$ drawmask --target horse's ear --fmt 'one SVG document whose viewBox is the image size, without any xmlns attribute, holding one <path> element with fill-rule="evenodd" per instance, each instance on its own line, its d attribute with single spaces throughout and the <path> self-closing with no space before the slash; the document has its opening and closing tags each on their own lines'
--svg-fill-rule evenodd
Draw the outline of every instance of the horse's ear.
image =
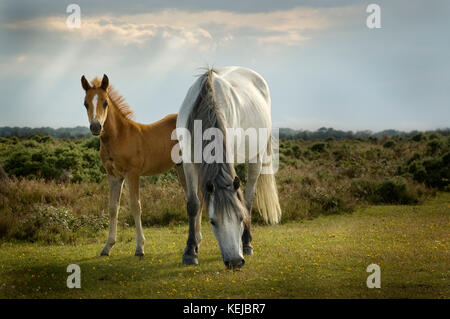
<svg viewBox="0 0 450 319">
<path fill-rule="evenodd" d="M 101 89 L 105 90 L 106 91 L 109 85 L 109 80 L 106 74 L 104 74 L 103 77 L 101 84 Z"/>
<path fill-rule="evenodd" d="M 87 80 L 84 75 L 81 78 L 81 83 L 84 90 L 87 91 L 92 88 L 91 87 L 91 86 Z"/>
<path fill-rule="evenodd" d="M 235 190 L 237 190 L 240 186 L 240 180 L 238 176 L 236 176 L 233 182 L 234 191 Z"/>
<path fill-rule="evenodd" d="M 209 180 L 206 184 L 206 190 L 209 194 L 213 194 L 215 189 L 214 184 L 210 181 Z"/>
</svg>

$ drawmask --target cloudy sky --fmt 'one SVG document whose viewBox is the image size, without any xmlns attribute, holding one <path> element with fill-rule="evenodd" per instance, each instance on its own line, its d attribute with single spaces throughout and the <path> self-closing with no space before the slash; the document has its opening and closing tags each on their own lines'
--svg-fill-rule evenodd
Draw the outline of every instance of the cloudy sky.
<svg viewBox="0 0 450 319">
<path fill-rule="evenodd" d="M 89 78 L 106 73 L 111 82 L 125 97 L 135 111 L 137 121 L 147 123 L 155 121 L 167 114 L 177 112 L 188 89 L 200 72 L 199 68 L 209 65 L 216 67 L 235 65 L 250 67 L 262 75 L 269 84 L 272 97 L 272 117 L 274 125 L 299 129 L 316 129 L 323 126 L 349 130 L 369 129 L 375 131 L 391 128 L 405 130 L 442 128 L 450 126 L 450 1 L 419 1 L 415 0 L 393 1 L 314 0 L 304 1 L 285 0 L 223 1 L 200 0 L 156 1 L 49 1 L 1 0 L 0 8 L 0 126 L 61 127 L 81 125 L 88 126 L 79 77 L 84 74 Z M 370 29 L 366 26 L 367 6 L 375 2 L 381 7 L 381 29 Z M 68 29 L 66 8 L 72 2 L 81 7 L 81 29 Z"/>
</svg>

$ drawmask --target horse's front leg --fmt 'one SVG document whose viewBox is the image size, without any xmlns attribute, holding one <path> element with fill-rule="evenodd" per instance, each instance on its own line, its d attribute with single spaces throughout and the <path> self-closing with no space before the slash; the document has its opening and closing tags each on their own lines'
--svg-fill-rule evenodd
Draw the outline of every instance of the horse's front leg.
<svg viewBox="0 0 450 319">
<path fill-rule="evenodd" d="M 189 226 L 189 230 L 187 242 L 182 259 L 183 264 L 191 265 L 194 264 L 198 264 L 198 246 L 201 240 L 200 225 L 201 220 L 200 216 L 201 204 L 197 194 L 198 184 L 198 177 L 193 164 L 183 164 L 186 179 L 187 205 L 187 210 Z"/>
<path fill-rule="evenodd" d="M 115 243 L 116 239 L 117 227 L 117 221 L 120 204 L 120 200 L 123 184 L 123 178 L 108 175 L 109 191 L 109 232 L 107 240 L 105 246 L 101 252 L 100 256 L 108 256 L 111 248 Z"/>
<path fill-rule="evenodd" d="M 244 231 L 242 236 L 243 250 L 244 255 L 253 255 L 253 248 L 251 244 L 252 239 L 251 232 L 251 218 L 253 202 L 256 194 L 256 187 L 257 183 L 261 170 L 261 162 L 256 163 L 249 163 L 248 169 L 248 173 L 247 182 L 245 189 L 244 196 L 246 204 L 246 207 L 249 213 L 249 218 L 248 222 L 244 226 Z"/>
<path fill-rule="evenodd" d="M 141 218 L 141 208 L 139 190 L 139 175 L 132 175 L 127 177 L 128 182 L 129 186 L 130 198 L 130 206 L 131 214 L 134 219 L 136 230 L 136 248 L 135 255 L 140 257 L 144 257 L 144 250 L 145 238 L 143 232 Z"/>
</svg>

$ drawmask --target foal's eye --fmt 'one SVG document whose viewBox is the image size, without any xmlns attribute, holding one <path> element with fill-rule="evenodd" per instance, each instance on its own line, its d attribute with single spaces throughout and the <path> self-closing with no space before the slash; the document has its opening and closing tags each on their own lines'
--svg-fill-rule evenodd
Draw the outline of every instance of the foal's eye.
<svg viewBox="0 0 450 319">
<path fill-rule="evenodd" d="M 108 102 L 106 100 L 103 105 L 104 109 L 105 108 L 108 106 Z"/>
<path fill-rule="evenodd" d="M 87 103 L 85 100 L 84 105 L 86 108 L 87 110 L 89 107 L 88 101 Z"/>
<path fill-rule="evenodd" d="M 212 219 L 210 219 L 210 224 L 213 226 L 215 226 L 215 221 Z"/>
</svg>

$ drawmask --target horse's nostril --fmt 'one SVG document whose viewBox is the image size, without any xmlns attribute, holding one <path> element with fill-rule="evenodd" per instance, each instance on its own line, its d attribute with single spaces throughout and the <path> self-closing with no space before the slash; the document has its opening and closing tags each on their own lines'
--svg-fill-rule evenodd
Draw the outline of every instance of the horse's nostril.
<svg viewBox="0 0 450 319">
<path fill-rule="evenodd" d="M 100 123 L 96 122 L 94 122 L 90 124 L 90 129 L 92 133 L 97 134 L 100 132 L 101 128 L 101 127 Z"/>
</svg>

